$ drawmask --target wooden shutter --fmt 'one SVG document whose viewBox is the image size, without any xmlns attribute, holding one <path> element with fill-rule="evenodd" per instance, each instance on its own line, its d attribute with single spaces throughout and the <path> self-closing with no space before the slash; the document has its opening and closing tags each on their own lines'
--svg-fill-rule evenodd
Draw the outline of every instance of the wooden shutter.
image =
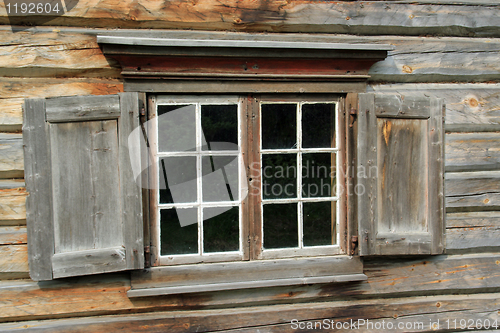
<svg viewBox="0 0 500 333">
<path fill-rule="evenodd" d="M 25 154 L 25 181 L 29 195 L 27 199 L 27 218 L 29 263 L 31 279 L 38 281 L 71 276 L 84 275 L 143 268 L 143 233 L 141 187 L 135 182 L 127 146 L 128 134 L 138 126 L 139 97 L 137 93 L 125 93 L 117 95 L 65 97 L 42 99 L 25 99 L 23 135 Z"/>
<path fill-rule="evenodd" d="M 359 94 L 358 115 L 357 182 L 356 191 L 358 202 L 359 255 L 439 254 L 444 250 L 444 190 L 443 103 L 441 99 L 433 98 L 374 94 Z"/>
</svg>

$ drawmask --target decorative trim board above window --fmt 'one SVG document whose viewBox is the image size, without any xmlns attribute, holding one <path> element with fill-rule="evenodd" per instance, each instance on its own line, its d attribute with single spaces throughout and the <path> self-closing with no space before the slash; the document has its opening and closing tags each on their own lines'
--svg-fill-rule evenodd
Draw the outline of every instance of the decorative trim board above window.
<svg viewBox="0 0 500 333">
<path fill-rule="evenodd" d="M 388 51 L 393 49 L 392 45 L 357 44 L 314 42 L 257 41 L 239 40 L 182 39 L 156 38 L 146 35 L 142 37 L 130 37 L 101 35 L 96 38 L 102 47 L 105 55 L 118 61 L 122 68 L 122 75 L 127 79 L 144 79 L 148 78 L 208 80 L 252 80 L 259 79 L 283 81 L 290 80 L 325 81 L 365 81 L 369 78 L 368 71 L 375 62 L 385 59 Z"/>
</svg>

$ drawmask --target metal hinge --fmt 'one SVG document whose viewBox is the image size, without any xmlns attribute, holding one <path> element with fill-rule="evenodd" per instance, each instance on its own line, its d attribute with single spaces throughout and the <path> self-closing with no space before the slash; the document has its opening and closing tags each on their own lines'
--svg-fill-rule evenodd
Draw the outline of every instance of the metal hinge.
<svg viewBox="0 0 500 333">
<path fill-rule="evenodd" d="M 144 246 L 144 251 L 145 267 L 150 267 L 151 265 L 150 261 L 151 255 L 150 257 L 151 252 L 149 244 L 148 246 Z"/>
<path fill-rule="evenodd" d="M 358 246 L 358 236 L 352 236 L 351 239 L 351 255 L 354 255 Z"/>
</svg>

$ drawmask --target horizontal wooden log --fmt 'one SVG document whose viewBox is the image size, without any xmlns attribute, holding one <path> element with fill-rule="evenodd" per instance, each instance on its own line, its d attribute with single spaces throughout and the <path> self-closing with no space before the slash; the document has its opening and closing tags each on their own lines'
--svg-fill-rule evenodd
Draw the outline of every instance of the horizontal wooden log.
<svg viewBox="0 0 500 333">
<path fill-rule="evenodd" d="M 96 42 L 95 37 L 82 34 L 65 34 L 55 30 L 51 32 L 36 34 L 25 32 L 14 32 L 7 30 L 0 30 L 0 68 L 0 76 L 10 77 L 17 76 L 37 77 L 41 76 L 46 77 L 102 77 L 115 78 L 119 77 L 119 66 L 115 61 L 105 58 Z"/>
<path fill-rule="evenodd" d="M 22 98 L 14 98 L 12 99 L 0 99 L 0 131 L 5 132 L 20 132 L 22 129 L 22 106 L 24 99 Z"/>
<path fill-rule="evenodd" d="M 24 162 L 22 140 L 22 134 L 0 134 L 0 178 L 24 178 Z"/>
<path fill-rule="evenodd" d="M 26 225 L 26 210 L 25 203 L 27 194 L 23 184 L 23 187 L 18 188 L 14 188 L 0 189 L 0 226 L 11 226 Z"/>
<path fill-rule="evenodd" d="M 447 213 L 446 218 L 446 229 L 459 228 L 489 227 L 494 227 L 500 224 L 500 212 L 496 211 L 489 212 L 487 211 L 483 211 L 479 212 L 467 212 Z"/>
<path fill-rule="evenodd" d="M 429 34 L 459 36 L 500 36 L 499 9 L 498 5 L 482 6 L 462 6 L 395 3 L 389 5 L 384 2 L 369 2 L 360 4 L 356 2 L 337 2 L 334 6 L 328 2 L 304 1 L 275 1 L 271 2 L 227 0 L 222 3 L 211 0 L 202 0 L 194 4 L 180 0 L 172 1 L 166 7 L 162 1 L 128 0 L 123 2 L 101 1 L 97 3 L 89 0 L 80 0 L 76 6 L 62 16 L 43 16 L 27 17 L 23 15 L 8 17 L 4 3 L 0 8 L 0 24 L 26 25 L 75 26 L 118 28 L 150 28 L 212 30 L 339 33 L 379 35 L 395 34 L 400 35 L 418 35 Z"/>
<path fill-rule="evenodd" d="M 491 251 L 492 249 L 500 247 L 500 211 L 477 211 L 475 212 L 467 212 L 447 213 L 446 219 L 447 223 L 446 238 L 446 249 L 447 253 L 466 253 L 484 251 Z"/>
<path fill-rule="evenodd" d="M 2 100 L 12 99 L 37 98 L 65 96 L 86 95 L 102 95 L 115 94 L 123 91 L 123 86 L 121 80 L 105 79 L 78 79 L 48 78 L 0 78 L 0 91 L 2 91 Z"/>
<path fill-rule="evenodd" d="M 21 278 L 27 278 L 29 270 L 28 268 L 27 249 L 27 245 L 5 245 L 0 247 L 0 279 Z"/>
<path fill-rule="evenodd" d="M 407 96 L 423 96 L 436 97 L 445 99 L 446 108 L 445 121 L 445 127 L 447 131 L 473 132 L 480 131 L 500 131 L 500 84 L 469 84 L 465 83 L 457 84 L 422 84 L 375 84 L 369 85 L 368 90 L 380 93 L 397 93 Z"/>
<path fill-rule="evenodd" d="M 52 78 L 48 79 L 32 78 L 0 78 L 0 90 L 3 94 L 0 98 L 0 130 L 5 131 L 20 131 L 22 127 L 22 105 L 25 98 L 36 98 L 83 95 L 102 95 L 115 94 L 123 91 L 123 84 L 120 80 L 106 79 L 72 79 Z"/>
<path fill-rule="evenodd" d="M 12 323 L 0 325 L 2 331 L 22 331 L 56 333 L 61 332 L 110 332 L 119 331 L 126 327 L 127 332 L 218 332 L 235 329 L 239 332 L 250 332 L 341 331 L 338 325 L 346 331 L 353 328 L 352 322 L 356 323 L 354 329 L 361 332 L 423 332 L 450 331 L 456 321 L 456 328 L 460 329 L 460 319 L 466 318 L 474 321 L 474 325 L 488 321 L 490 328 L 497 318 L 497 312 L 500 308 L 497 302 L 499 293 L 466 296 L 462 295 L 423 297 L 410 297 L 399 299 L 380 299 L 311 303 L 292 305 L 280 305 L 231 309 L 206 310 L 113 316 L 90 318 L 79 318 L 63 320 L 50 320 L 39 322 L 30 322 Z M 384 325 L 382 330 L 382 320 Z"/>
<path fill-rule="evenodd" d="M 445 187 L 446 207 L 448 212 L 459 210 L 463 211 L 467 210 L 471 211 L 478 210 L 493 210 L 500 209 L 500 171 L 483 171 L 481 172 L 470 172 L 446 173 L 445 178 Z"/>
<path fill-rule="evenodd" d="M 500 170 L 500 133 L 449 133 L 445 135 L 445 168 L 447 172 L 455 172 Z"/>
<path fill-rule="evenodd" d="M 15 227 L 0 227 L 0 245 L 5 245 L 26 244 L 27 240 L 26 227 L 22 226 L 17 226 Z"/>
<path fill-rule="evenodd" d="M 427 295 L 486 292 L 500 291 L 500 253 L 494 253 L 427 257 L 415 259 L 388 259 L 365 260 L 365 270 L 368 280 L 364 282 L 337 284 L 322 284 L 288 287 L 266 288 L 141 298 L 130 300 L 125 293 L 130 289 L 128 274 L 115 274 L 64 279 L 38 283 L 27 281 L 0 282 L 0 322 L 70 317 L 77 315 L 86 316 L 153 311 L 164 311 L 178 309 L 199 309 L 215 307 L 231 307 L 264 304 L 288 303 L 321 300 L 325 301 L 330 300 L 346 301 L 363 298 L 417 295 Z"/>
<path fill-rule="evenodd" d="M 140 32 L 136 31 L 109 31 L 98 29 L 78 29 L 62 28 L 56 29 L 32 28 L 28 31 L 12 32 L 10 28 L 0 28 L 0 67 L 0 76 L 21 77 L 99 77 L 118 78 L 120 71 L 119 65 L 113 59 L 104 57 L 97 43 L 96 34 L 109 35 L 180 39 L 237 39 L 241 41 L 266 41 L 279 39 L 284 42 L 322 42 L 356 44 L 392 44 L 396 49 L 390 52 L 386 60 L 379 62 L 372 67 L 369 73 L 374 81 L 407 82 L 441 82 L 462 81 L 466 82 L 498 80 L 500 76 L 500 68 L 496 56 L 500 49 L 500 41 L 493 39 L 476 39 L 450 38 L 367 36 L 336 36 L 321 34 L 310 35 L 290 34 L 275 35 L 222 33 L 218 32 L 171 31 L 167 34 L 163 31 Z M 136 66 L 146 69 L 148 63 Z"/>
</svg>

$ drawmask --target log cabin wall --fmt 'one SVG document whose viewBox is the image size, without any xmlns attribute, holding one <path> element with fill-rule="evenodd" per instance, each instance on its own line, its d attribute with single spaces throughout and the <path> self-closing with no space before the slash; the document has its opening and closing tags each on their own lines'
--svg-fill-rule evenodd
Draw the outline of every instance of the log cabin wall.
<svg viewBox="0 0 500 333">
<path fill-rule="evenodd" d="M 71 11 L 50 21 L 40 19 L 36 27 L 12 30 L 10 24 L 23 24 L 22 19 L 7 17 L 4 3 L 0 4 L 0 234 L 0 331 L 32 330 L 36 332 L 93 332 L 125 330 L 129 332 L 182 332 L 227 331 L 236 329 L 240 332 L 290 332 L 290 320 L 354 319 L 363 318 L 378 322 L 408 319 L 425 322 L 425 329 L 407 330 L 419 332 L 432 331 L 431 322 L 450 320 L 489 318 L 499 320 L 500 278 L 500 13 L 500 5 L 490 0 L 434 0 L 351 2 L 309 1 L 213 1 L 107 1 L 80 0 Z M 124 91 L 118 64 L 104 57 L 96 41 L 96 35 L 112 28 L 131 29 L 163 29 L 166 36 L 175 38 L 217 36 L 220 40 L 236 34 L 241 38 L 277 38 L 272 33 L 287 33 L 279 36 L 288 40 L 393 44 L 395 48 L 386 59 L 371 67 L 368 91 L 426 95 L 446 98 L 446 146 L 445 150 L 447 227 L 446 232 L 446 255 L 430 257 L 365 259 L 365 272 L 369 281 L 354 284 L 314 285 L 260 289 L 250 292 L 244 290 L 130 299 L 126 293 L 130 288 L 130 274 L 110 274 L 37 283 L 29 279 L 28 271 L 22 129 L 22 104 L 24 98 L 78 95 L 105 95 Z"/>
</svg>

